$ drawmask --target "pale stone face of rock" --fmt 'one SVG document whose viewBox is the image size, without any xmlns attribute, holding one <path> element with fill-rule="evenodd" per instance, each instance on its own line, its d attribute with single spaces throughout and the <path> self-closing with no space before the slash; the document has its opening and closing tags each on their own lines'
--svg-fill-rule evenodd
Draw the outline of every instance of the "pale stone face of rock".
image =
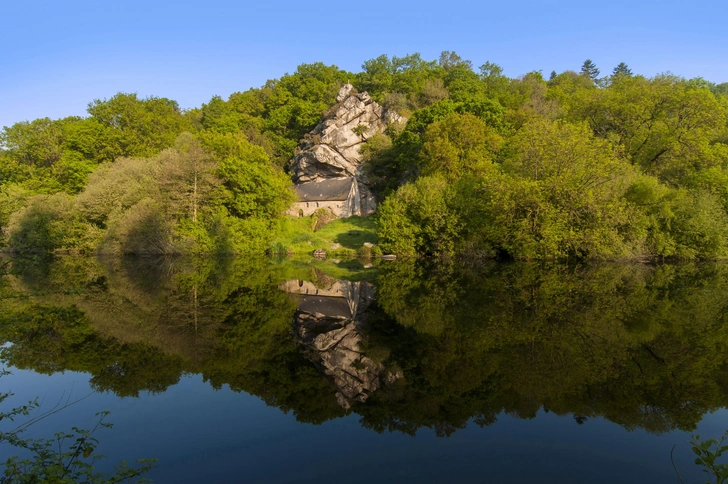
<svg viewBox="0 0 728 484">
<path fill-rule="evenodd" d="M 337 102 L 341 102 L 348 97 L 350 93 L 353 89 L 353 87 L 351 84 L 347 84 L 341 88 L 337 96 Z"/>
<path fill-rule="evenodd" d="M 365 402 L 370 394 L 378 389 L 384 382 L 391 384 L 402 377 L 390 370 L 383 375 L 385 368 L 383 364 L 365 355 L 362 349 L 362 332 L 366 325 L 367 309 L 374 297 L 373 286 L 365 282 L 353 282 L 340 280 L 319 287 L 307 281 L 287 281 L 280 286 L 282 290 L 297 295 L 299 302 L 294 322 L 296 339 L 302 351 L 335 384 L 337 404 L 347 409 L 357 402 Z"/>
<path fill-rule="evenodd" d="M 300 145 L 301 150 L 292 161 L 292 170 L 294 183 L 302 183 L 326 178 L 347 177 L 354 177 L 359 185 L 361 215 L 369 215 L 376 210 L 376 199 L 367 185 L 366 177 L 361 169 L 362 159 L 360 152 L 361 145 L 373 136 L 384 132 L 390 123 L 406 123 L 406 119 L 394 112 L 387 111 L 373 100 L 366 92 L 356 93 L 352 84 L 347 84 L 340 89 L 337 98 L 337 104 L 330 113 L 310 134 L 308 138 Z"/>
</svg>

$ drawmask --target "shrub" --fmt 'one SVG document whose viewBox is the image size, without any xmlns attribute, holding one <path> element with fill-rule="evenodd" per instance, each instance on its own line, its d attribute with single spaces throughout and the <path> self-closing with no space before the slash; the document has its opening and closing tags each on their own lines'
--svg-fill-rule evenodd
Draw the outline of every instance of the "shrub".
<svg viewBox="0 0 728 484">
<path fill-rule="evenodd" d="M 423 254 L 442 255 L 453 255 L 459 236 L 460 222 L 451 205 L 452 191 L 444 179 L 436 176 L 421 178 L 414 183 L 403 186 L 380 206 L 377 224 L 382 250 L 388 253 L 407 255 Z"/>
<path fill-rule="evenodd" d="M 12 250 L 18 253 L 37 254 L 43 255 L 52 253 L 59 250 L 75 250 L 86 251 L 93 250 L 98 239 L 99 231 L 81 219 L 74 206 L 73 199 L 68 195 L 62 193 L 53 195 L 38 195 L 30 198 L 26 207 L 12 214 L 9 223 L 9 244 Z"/>
<path fill-rule="evenodd" d="M 680 199 L 674 208 L 675 218 L 670 225 L 669 232 L 676 242 L 676 256 L 686 259 L 701 258 L 718 258 L 728 256 L 728 217 L 718 197 L 706 191 L 697 190 Z"/>
<path fill-rule="evenodd" d="M 328 208 L 318 208 L 312 215 L 312 229 L 314 232 L 320 230 L 324 226 L 329 223 L 337 219 L 336 215 Z"/>
<path fill-rule="evenodd" d="M 137 203 L 118 218 L 110 221 L 109 226 L 109 231 L 105 245 L 105 250 L 125 254 L 148 255 L 155 254 L 169 254 L 178 252 L 172 243 L 172 233 L 170 221 L 166 220 L 157 203 L 151 199 L 147 198 Z"/>
</svg>

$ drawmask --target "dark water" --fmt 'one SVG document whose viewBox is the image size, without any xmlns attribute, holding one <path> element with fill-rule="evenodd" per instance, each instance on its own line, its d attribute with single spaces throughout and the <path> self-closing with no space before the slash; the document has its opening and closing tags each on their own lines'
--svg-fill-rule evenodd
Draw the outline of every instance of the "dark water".
<svg viewBox="0 0 728 484">
<path fill-rule="evenodd" d="M 122 459 L 159 458 L 159 467 L 148 475 L 157 482 L 429 482 L 650 483 L 677 482 L 670 451 L 685 483 L 706 481 L 689 448 L 690 433 L 719 437 L 728 427 L 728 268 L 721 264 L 548 266 L 492 263 L 470 268 L 451 263 L 384 262 L 373 266 L 357 261 L 334 262 L 188 259 L 89 259 L 68 257 L 48 263 L 16 262 L 0 284 L 0 337 L 3 364 L 13 373 L 0 379 L 1 390 L 13 390 L 15 404 L 40 395 L 46 409 L 60 400 L 86 398 L 32 427 L 28 436 L 49 436 L 55 431 L 94 426 L 96 412 L 110 409 L 114 428 L 100 433 L 103 471 Z M 18 451 L 2 446 L 1 460 Z"/>
</svg>

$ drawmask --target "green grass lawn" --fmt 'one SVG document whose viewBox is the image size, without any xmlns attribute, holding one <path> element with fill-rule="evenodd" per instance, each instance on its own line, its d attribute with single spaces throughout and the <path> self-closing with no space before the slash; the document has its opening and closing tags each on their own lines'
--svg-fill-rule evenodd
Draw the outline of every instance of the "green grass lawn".
<svg viewBox="0 0 728 484">
<path fill-rule="evenodd" d="M 284 217 L 279 224 L 278 236 L 271 245 L 270 252 L 274 254 L 311 254 L 318 249 L 325 249 L 330 256 L 357 256 L 360 250 L 366 242 L 376 244 L 378 239 L 374 222 L 372 217 L 361 217 L 355 216 L 336 220 L 325 225 L 319 230 L 314 232 L 312 228 L 313 222 L 312 217 Z"/>
<path fill-rule="evenodd" d="M 331 258 L 323 260 L 318 260 L 310 256 L 295 256 L 278 259 L 276 262 L 282 270 L 286 280 L 294 279 L 310 281 L 316 284 L 320 272 L 332 278 L 353 281 L 373 281 L 377 274 L 377 266 L 383 261 L 376 259 L 371 260 L 351 258 L 339 260 Z"/>
</svg>

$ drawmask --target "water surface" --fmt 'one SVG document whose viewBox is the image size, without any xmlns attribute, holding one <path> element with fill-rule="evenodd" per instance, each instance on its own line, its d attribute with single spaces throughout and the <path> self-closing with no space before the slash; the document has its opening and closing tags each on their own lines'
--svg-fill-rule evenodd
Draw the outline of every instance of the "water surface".
<svg viewBox="0 0 728 484">
<path fill-rule="evenodd" d="M 36 437 L 73 427 L 92 427 L 96 411 L 110 409 L 114 428 L 99 434 L 105 469 L 121 459 L 159 457 L 159 467 L 149 475 L 157 482 L 315 482 L 417 481 L 448 482 L 677 482 L 669 454 L 675 444 L 675 461 L 685 482 L 704 482 L 688 444 L 691 433 L 719 437 L 728 427 L 728 267 L 719 264 L 554 266 L 489 263 L 472 267 L 449 263 L 330 261 L 281 261 L 229 259 L 103 259 L 66 257 L 40 263 L 16 262 L 0 284 L 2 361 L 14 373 L 0 381 L 20 402 L 40 395 L 46 408 L 62 398 L 86 398 L 30 429 Z M 0 446 L 0 459 L 17 452 Z"/>
</svg>

